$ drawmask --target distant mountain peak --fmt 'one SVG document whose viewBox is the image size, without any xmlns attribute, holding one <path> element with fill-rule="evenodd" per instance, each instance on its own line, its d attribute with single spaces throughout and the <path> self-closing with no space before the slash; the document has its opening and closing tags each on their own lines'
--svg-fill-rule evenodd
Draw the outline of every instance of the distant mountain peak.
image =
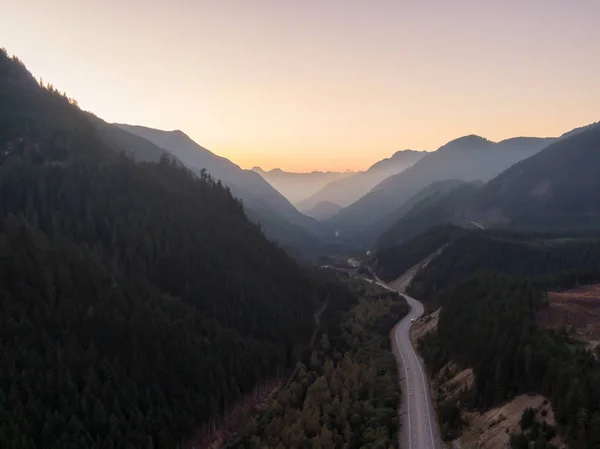
<svg viewBox="0 0 600 449">
<path fill-rule="evenodd" d="M 400 150 L 395 152 L 389 159 L 393 159 L 404 156 L 408 154 L 424 153 L 423 152 L 423 151 L 414 150 L 410 149 L 403 149 L 405 150 Z"/>
<path fill-rule="evenodd" d="M 396 164 L 399 163 L 407 163 L 410 165 L 418 160 L 422 155 L 426 153 L 425 151 L 420 151 L 408 149 L 396 151 L 390 158 L 385 158 L 371 165 L 367 171 L 376 170 L 383 168 L 388 167 L 390 163 Z"/>
<path fill-rule="evenodd" d="M 588 130 L 598 127 L 600 127 L 600 121 L 598 121 L 593 123 L 573 129 L 573 130 L 566 132 L 559 137 L 563 139 Z"/>
<path fill-rule="evenodd" d="M 490 140 L 480 136 L 473 134 L 463 136 L 455 139 L 440 147 L 437 151 L 445 151 L 468 150 L 474 150 L 485 147 L 490 146 L 494 144 L 494 142 Z"/>
</svg>

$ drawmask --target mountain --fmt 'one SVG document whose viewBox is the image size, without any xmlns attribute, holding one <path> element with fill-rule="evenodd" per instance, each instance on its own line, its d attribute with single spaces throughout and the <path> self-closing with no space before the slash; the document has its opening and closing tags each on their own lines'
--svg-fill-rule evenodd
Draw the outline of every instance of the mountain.
<svg viewBox="0 0 600 449">
<path fill-rule="evenodd" d="M 468 227 L 476 226 L 466 219 L 464 209 L 482 184 L 477 182 L 451 181 L 441 181 L 430 186 L 414 196 L 401 206 L 401 210 L 395 211 L 393 215 L 401 217 L 396 223 L 379 236 L 376 243 L 376 247 L 383 247 L 397 245 L 412 238 L 431 227 L 448 223 L 453 223 Z M 424 192 L 432 192 L 427 194 Z"/>
<path fill-rule="evenodd" d="M 456 179 L 438 181 L 431 184 L 413 195 L 398 207 L 381 219 L 355 236 L 365 245 L 369 247 L 377 243 L 377 241 L 384 232 L 388 230 L 422 201 L 433 196 L 442 196 L 457 187 L 467 182 Z"/>
<path fill-rule="evenodd" d="M 356 173 L 350 171 L 344 172 L 327 172 L 315 171 L 308 173 L 303 173 L 287 172 L 280 169 L 274 169 L 266 171 L 259 167 L 254 167 L 252 170 L 257 173 L 268 182 L 291 202 L 296 204 L 306 199 L 324 187 L 332 181 L 354 175 Z"/>
<path fill-rule="evenodd" d="M 453 223 L 468 227 L 504 227 L 528 230 L 596 230 L 600 222 L 600 182 L 597 175 L 600 170 L 600 124 L 594 124 L 565 133 L 555 142 L 539 153 L 512 166 L 483 186 L 460 187 L 448 192 L 440 192 L 419 202 L 410 212 L 403 213 L 399 220 L 379 237 L 377 246 L 383 246 L 398 244 L 431 227 L 443 223 Z"/>
<path fill-rule="evenodd" d="M 478 136 L 470 135 L 449 142 L 434 152 L 429 153 L 413 165 L 400 173 L 389 177 L 377 185 L 367 194 L 329 219 L 327 223 L 336 228 L 342 236 L 352 235 L 373 226 L 377 227 L 380 220 L 400 206 L 413 195 L 434 182 L 449 179 L 457 179 L 465 181 L 487 181 L 511 165 L 538 152 L 556 139 L 549 138 L 532 138 L 524 137 L 509 139 L 496 143 Z"/>
<path fill-rule="evenodd" d="M 559 139 L 564 139 L 580 133 L 597 127 L 600 126 L 600 121 L 593 123 L 576 128 L 561 135 Z"/>
<path fill-rule="evenodd" d="M 0 325 L 3 331 L 0 359 L 0 441 L 12 447 L 189 447 L 191 437 L 208 434 L 232 405 L 291 370 L 314 333 L 316 311 L 348 296 L 345 291 L 306 272 L 248 220 L 242 206 L 222 183 L 207 175 L 197 176 L 164 154 L 157 163 L 137 162 L 106 142 L 93 121 L 71 100 L 50 86 L 41 87 L 18 59 L 0 51 Z"/>
<path fill-rule="evenodd" d="M 137 161 L 144 162 L 158 162 L 165 155 L 177 159 L 175 156 L 148 140 L 135 134 L 133 134 L 113 124 L 108 123 L 92 114 L 89 117 L 99 138 L 106 144 L 116 150 L 124 152 Z"/>
<path fill-rule="evenodd" d="M 424 156 L 426 152 L 410 150 L 403 150 L 395 153 L 392 157 L 384 159 L 372 165 L 369 169 L 344 178 L 333 181 L 328 184 L 319 191 L 303 201 L 299 202 L 297 206 L 300 211 L 308 211 L 318 204 L 325 201 L 329 201 L 344 207 L 352 203 L 368 192 L 372 188 L 381 181 L 390 176 L 398 173 L 412 165 Z"/>
<path fill-rule="evenodd" d="M 324 201 L 314 206 L 311 210 L 305 212 L 305 214 L 318 220 L 324 220 L 332 216 L 339 211 L 342 207 L 332 202 L 328 201 Z"/>
<path fill-rule="evenodd" d="M 290 202 L 258 174 L 250 170 L 244 170 L 232 162 L 225 158 L 218 156 L 194 142 L 191 138 L 181 131 L 165 131 L 145 127 L 122 124 L 116 124 L 119 128 L 149 141 L 158 147 L 172 154 L 186 166 L 198 174 L 204 169 L 213 177 L 220 180 L 230 188 L 234 196 L 241 199 L 250 217 L 260 222 L 268 236 L 287 247 L 294 247 L 307 257 L 313 256 L 317 234 L 321 232 L 321 227 L 317 221 L 300 213 Z"/>
<path fill-rule="evenodd" d="M 600 224 L 600 124 L 595 124 L 567 134 L 541 152 L 511 167 L 485 185 L 473 200 L 468 212 L 472 219 L 480 222 L 485 226 L 521 228 L 526 229 L 597 229 Z"/>
</svg>

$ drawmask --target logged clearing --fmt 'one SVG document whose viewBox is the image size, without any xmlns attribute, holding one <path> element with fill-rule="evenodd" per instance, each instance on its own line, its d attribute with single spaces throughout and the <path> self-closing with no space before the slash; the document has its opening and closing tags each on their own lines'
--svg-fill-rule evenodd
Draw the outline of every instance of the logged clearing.
<svg viewBox="0 0 600 449">
<path fill-rule="evenodd" d="M 549 307 L 539 312 L 539 319 L 540 325 L 547 328 L 558 329 L 566 328 L 575 337 L 593 346 L 594 346 L 600 341 L 600 284 L 595 284 L 568 290 L 563 292 L 548 292 Z"/>
<path fill-rule="evenodd" d="M 408 286 L 419 269 L 421 265 L 416 265 L 408 270 L 398 278 L 390 283 L 389 285 L 394 289 L 400 293 L 404 293 L 406 291 L 406 287 Z"/>
<path fill-rule="evenodd" d="M 414 345 L 416 348 L 416 343 L 423 337 L 430 332 L 436 330 L 439 318 L 439 314 L 441 309 L 438 309 L 430 314 L 424 315 L 420 318 L 416 320 L 411 329 L 411 337 Z"/>
<path fill-rule="evenodd" d="M 512 432 L 520 431 L 520 420 L 523 412 L 526 408 L 530 407 L 537 411 L 536 418 L 540 421 L 544 420 L 551 425 L 555 424 L 553 411 L 550 402 L 540 395 L 520 395 L 499 407 L 494 408 L 482 413 L 469 412 L 463 414 L 464 419 L 468 421 L 468 425 L 464 430 L 462 436 L 453 443 L 453 447 L 468 448 L 493 449 L 510 448 L 509 439 Z M 559 448 L 564 446 L 560 440 L 556 439 L 552 442 Z"/>
</svg>

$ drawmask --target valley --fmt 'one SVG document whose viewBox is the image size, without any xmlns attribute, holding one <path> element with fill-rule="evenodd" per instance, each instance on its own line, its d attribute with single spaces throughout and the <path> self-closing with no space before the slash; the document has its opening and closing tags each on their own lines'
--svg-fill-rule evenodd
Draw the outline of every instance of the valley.
<svg viewBox="0 0 600 449">
<path fill-rule="evenodd" d="M 152 69 L 122 71 L 117 63 L 77 65 L 63 47 L 31 65 L 61 79 L 96 114 L 28 69 L 18 56 L 0 52 L 0 448 L 19 449 L 600 449 L 600 122 L 590 121 L 591 112 L 549 119 L 527 102 L 531 126 L 516 113 L 517 100 L 494 101 L 484 107 L 454 96 L 456 87 L 429 92 L 426 81 L 441 71 L 433 65 L 407 84 L 413 65 L 392 67 L 399 55 L 410 61 L 410 52 L 395 49 L 386 56 L 356 37 L 362 33 L 384 36 L 386 45 L 402 45 L 399 31 L 415 34 L 407 28 L 379 26 L 370 33 L 348 22 L 343 30 L 330 25 L 326 39 L 302 31 L 326 23 L 330 5 L 314 11 L 308 2 L 282 21 L 283 3 L 274 10 L 235 4 L 236 16 L 207 24 L 204 12 L 189 15 L 190 24 L 175 31 L 147 22 L 165 38 L 180 33 L 194 34 L 193 52 L 157 44 L 143 54 L 128 53 L 124 60 L 161 56 Z M 305 44 L 314 38 L 315 49 L 355 39 L 348 50 L 318 55 Z M 312 70 L 325 62 L 340 72 L 326 84 Z M 284 36 L 302 24 L 301 40 L 270 37 L 269 22 Z M 448 66 L 443 69 L 469 87 L 478 84 Z M 82 81 L 81 72 L 92 79 L 101 66 L 105 79 L 95 85 Z M 353 95 L 368 83 L 362 77 L 378 67 L 366 94 Z M 93 52 L 99 60 L 119 51 L 108 43 L 105 50 Z M 138 40 L 147 40 L 139 24 L 127 23 Z M 147 8 L 132 14 L 144 21 L 157 11 Z M 377 11 L 364 9 L 358 23 L 368 22 Z M 570 102 L 543 108 L 558 113 Z M 176 67 L 203 62 L 180 73 Z M 306 51 L 310 59 L 287 58 Z M 518 118 L 518 126 L 498 127 Z M 436 108 L 453 107 L 442 117 Z"/>
</svg>

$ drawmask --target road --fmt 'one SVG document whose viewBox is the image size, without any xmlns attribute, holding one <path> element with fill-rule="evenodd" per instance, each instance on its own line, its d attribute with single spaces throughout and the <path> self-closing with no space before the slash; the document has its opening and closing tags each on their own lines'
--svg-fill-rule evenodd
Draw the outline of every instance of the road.
<svg viewBox="0 0 600 449">
<path fill-rule="evenodd" d="M 411 309 L 407 316 L 397 325 L 394 335 L 395 354 L 401 365 L 399 376 L 401 377 L 402 401 L 400 412 L 402 423 L 400 434 L 400 447 L 411 449 L 441 449 L 442 446 L 433 405 L 431 400 L 427 377 L 423 368 L 422 364 L 413 347 L 410 336 L 410 329 L 414 321 L 423 315 L 424 310 L 421 303 L 407 295 L 400 293 L 405 297 Z M 392 289 L 377 278 L 378 283 L 386 288 Z"/>
</svg>

